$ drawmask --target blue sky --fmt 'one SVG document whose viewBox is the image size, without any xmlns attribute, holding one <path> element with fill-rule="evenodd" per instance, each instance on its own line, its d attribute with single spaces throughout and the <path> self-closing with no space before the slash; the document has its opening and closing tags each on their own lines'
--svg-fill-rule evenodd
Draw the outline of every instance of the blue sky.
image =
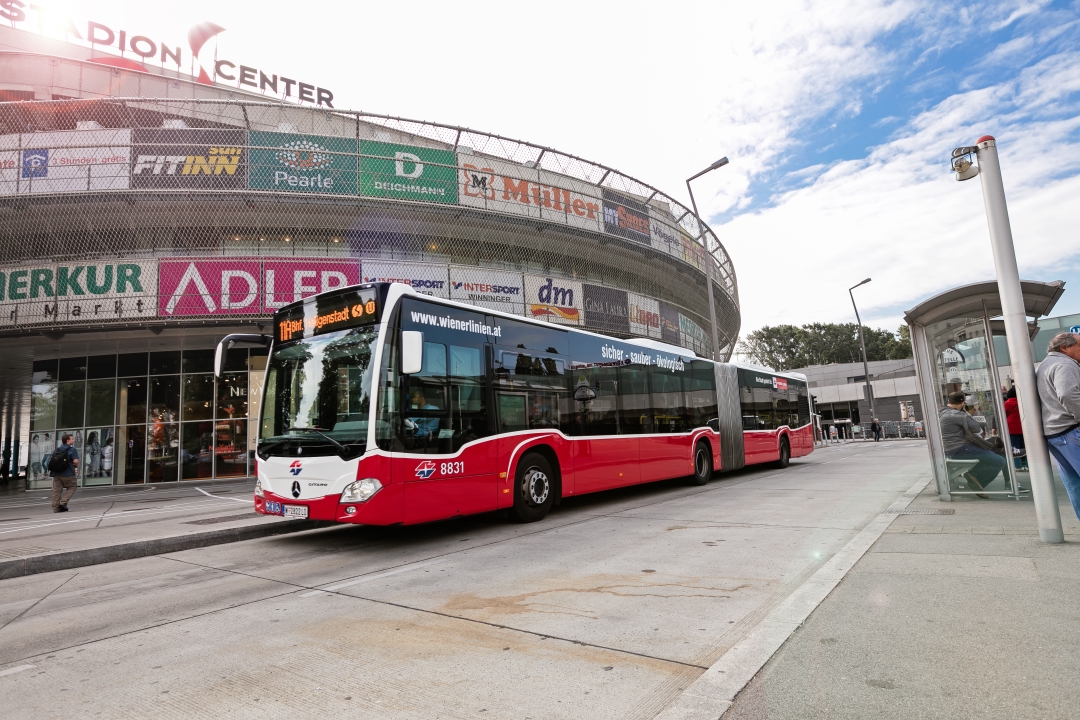
<svg viewBox="0 0 1080 720">
<path fill-rule="evenodd" d="M 978 180 L 957 184 L 948 169 L 948 153 L 986 133 L 997 137 L 1021 273 L 1025 278 L 1066 280 L 1069 285 L 1056 313 L 1080 312 L 1080 38 L 1080 2 L 1021 0 L 943 3 L 926 0 L 772 0 L 766 3 L 593 0 L 585 3 L 453 4 L 431 0 L 396 3 L 189 0 L 178 7 L 131 0 L 37 0 L 42 5 L 66 9 L 82 24 L 89 18 L 182 45 L 188 27 L 208 19 L 228 29 L 216 38 L 223 55 L 333 88 L 338 106 L 458 124 L 545 144 L 618 168 L 686 202 L 684 179 L 724 154 L 732 164 L 694 182 L 699 204 L 735 261 L 745 333 L 764 324 L 853 321 L 846 289 L 868 275 L 874 282 L 857 291 L 864 322 L 894 330 L 906 309 L 950 286 L 994 277 Z"/>
</svg>

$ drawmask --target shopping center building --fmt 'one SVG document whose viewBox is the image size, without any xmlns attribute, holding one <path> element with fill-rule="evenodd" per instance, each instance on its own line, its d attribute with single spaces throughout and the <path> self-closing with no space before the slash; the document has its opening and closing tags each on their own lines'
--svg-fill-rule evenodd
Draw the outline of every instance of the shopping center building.
<svg viewBox="0 0 1080 720">
<path fill-rule="evenodd" d="M 89 486 L 248 476 L 256 439 L 264 352 L 235 348 L 220 381 L 211 374 L 212 349 L 224 334 L 264 329 L 275 309 L 316 292 L 362 281 L 391 280 L 410 284 L 420 292 L 622 337 L 647 337 L 712 355 L 707 283 L 712 282 L 720 359 L 729 358 L 741 325 L 733 264 L 715 237 L 686 206 L 649 185 L 601 164 L 539 145 L 463 128 L 342 110 L 329 89 L 223 60 L 214 78 L 185 74 L 181 48 L 167 48 L 143 63 L 155 40 L 129 37 L 124 58 L 104 44 L 91 49 L 15 27 L 0 27 L 0 395 L 0 434 L 8 467 L 34 488 L 48 483 L 43 463 L 64 432 L 71 432 L 84 459 L 79 482 Z"/>
</svg>

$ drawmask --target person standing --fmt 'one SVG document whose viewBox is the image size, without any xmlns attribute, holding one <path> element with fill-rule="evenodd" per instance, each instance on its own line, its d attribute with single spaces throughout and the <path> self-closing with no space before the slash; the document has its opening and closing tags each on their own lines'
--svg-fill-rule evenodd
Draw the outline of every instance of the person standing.
<svg viewBox="0 0 1080 720">
<path fill-rule="evenodd" d="M 1004 408 L 1014 460 L 1014 464 L 1017 470 L 1027 471 L 1026 449 L 1023 434 L 1015 385 L 1006 392 L 1004 403 Z"/>
<path fill-rule="evenodd" d="M 974 460 L 978 462 L 971 470 L 964 474 L 968 487 L 976 491 L 981 491 L 995 479 L 1005 466 L 1006 462 L 1005 458 L 993 451 L 989 442 L 982 438 L 982 426 L 965 410 L 966 398 L 964 392 L 956 391 L 948 395 L 947 406 L 940 411 L 939 420 L 943 448 L 948 459 L 959 460 Z M 987 495 L 979 494 L 985 500 Z"/>
<path fill-rule="evenodd" d="M 1042 426 L 1051 453 L 1058 465 L 1061 477 L 1076 515 L 1080 520 L 1080 363 L 1080 336 L 1065 331 L 1054 336 L 1048 344 L 1048 354 L 1036 370 L 1037 385 L 1042 405 Z"/>
<path fill-rule="evenodd" d="M 875 442 L 880 441 L 881 437 L 881 426 L 877 418 L 873 418 L 870 429 L 873 434 Z"/>
<path fill-rule="evenodd" d="M 79 462 L 79 454 L 72 444 L 73 437 L 72 433 L 63 433 L 62 442 L 49 458 L 48 463 L 48 470 L 53 479 L 52 494 L 52 506 L 53 512 L 68 512 L 67 505 L 76 490 L 77 471 Z"/>
</svg>

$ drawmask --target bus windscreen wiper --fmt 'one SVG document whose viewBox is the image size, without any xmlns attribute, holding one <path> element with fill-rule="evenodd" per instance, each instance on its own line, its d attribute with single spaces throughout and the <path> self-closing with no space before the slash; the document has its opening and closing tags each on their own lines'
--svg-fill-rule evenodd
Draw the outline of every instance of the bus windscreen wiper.
<svg viewBox="0 0 1080 720">
<path fill-rule="evenodd" d="M 339 454 L 343 456 L 348 454 L 349 452 L 348 448 L 336 440 L 317 429 L 308 427 L 292 427 L 287 429 L 288 432 L 305 432 L 317 434 L 327 440 L 338 449 Z"/>
</svg>

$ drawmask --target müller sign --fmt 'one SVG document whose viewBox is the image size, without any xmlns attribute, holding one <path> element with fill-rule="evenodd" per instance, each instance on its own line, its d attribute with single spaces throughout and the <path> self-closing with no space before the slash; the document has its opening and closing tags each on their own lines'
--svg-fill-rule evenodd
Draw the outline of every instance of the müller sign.
<svg viewBox="0 0 1080 720">
<path fill-rule="evenodd" d="M 36 24 L 40 33 L 44 34 L 48 31 L 63 32 L 67 37 L 72 35 L 94 47 L 103 46 L 118 49 L 122 55 L 129 52 L 145 61 L 155 61 L 174 66 L 183 73 L 183 49 L 143 35 L 131 34 L 125 29 L 116 29 L 93 20 L 87 21 L 85 36 L 68 13 L 17 0 L 0 0 L 0 18 L 13 24 L 29 22 L 27 11 L 36 13 Z M 269 90 L 283 98 L 291 98 L 332 108 L 333 94 L 330 90 L 276 74 L 269 74 L 261 69 L 218 58 L 205 64 L 198 59 L 205 43 L 226 29 L 213 23 L 203 21 L 188 31 L 188 42 L 191 58 L 199 64 L 199 73 L 195 78 L 200 84 L 213 85 L 220 78 L 263 91 Z M 141 67 L 136 61 L 125 66 L 135 70 Z M 204 68 L 213 66 L 213 80 Z M 90 62 L 101 62 L 102 58 L 93 58 Z"/>
</svg>

